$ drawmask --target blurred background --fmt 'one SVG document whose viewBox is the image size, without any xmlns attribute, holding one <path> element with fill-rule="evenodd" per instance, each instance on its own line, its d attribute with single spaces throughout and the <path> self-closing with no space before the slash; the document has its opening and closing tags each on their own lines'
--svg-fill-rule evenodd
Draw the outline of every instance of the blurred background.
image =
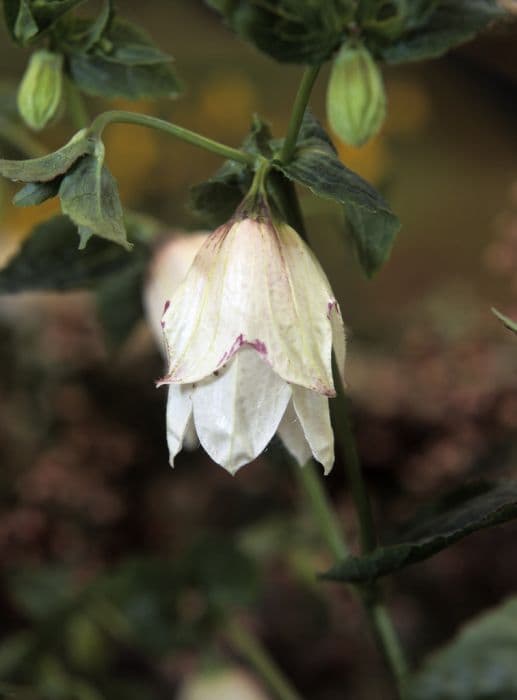
<svg viewBox="0 0 517 700">
<path fill-rule="evenodd" d="M 162 374 L 162 360 L 144 320 L 116 348 L 108 343 L 89 292 L 25 294 L 0 297 L 0 562 L 0 694 L 22 700 L 258 699 L 272 697 L 244 660 L 238 641 L 228 631 L 228 619 L 239 619 L 260 638 L 303 696 L 314 700 L 390 698 L 384 670 L 356 603 L 343 586 L 316 581 L 315 574 L 332 564 L 301 498 L 295 473 L 279 443 L 232 479 L 200 450 L 179 455 L 174 472 L 169 469 L 164 430 L 165 389 L 155 390 L 153 381 Z M 514 475 L 514 448 L 517 425 L 517 344 L 490 311 L 492 305 L 517 318 L 517 47 L 515 26 L 504 26 L 439 61 L 385 70 L 390 115 L 380 135 L 360 151 L 335 142 L 343 161 L 381 189 L 404 224 L 389 262 L 371 282 L 363 276 L 346 236 L 341 209 L 301 192 L 310 238 L 338 296 L 349 335 L 348 379 L 362 456 L 382 539 L 426 500 L 473 477 Z M 301 68 L 277 64 L 233 36 L 200 0 L 125 2 L 121 12 L 150 32 L 160 47 L 173 54 L 186 91 L 177 101 L 115 103 L 117 107 L 155 114 L 237 147 L 247 132 L 254 111 L 270 122 L 275 136 L 284 135 Z M 414 663 L 446 640 L 471 616 L 504 599 L 517 587 L 516 525 L 485 531 L 390 579 L 387 598 Z M 168 235 L 204 227 L 186 208 L 189 187 L 210 177 L 221 160 L 150 130 L 118 124 L 107 129 L 105 141 L 110 167 L 118 181 L 124 206 L 157 217 Z M 0 257 L 5 263 L 36 224 L 58 210 L 56 202 L 20 210 L 9 204 L 16 188 L 1 182 Z M 340 458 L 325 482 L 353 546 L 358 535 Z M 19 81 L 29 54 L 13 46 L 0 26 L 0 82 Z M 37 137 L 49 150 L 60 146 L 74 130 L 63 120 Z M 323 123 L 327 68 L 319 78 L 310 105 Z M 114 104 L 92 99 L 87 103 L 92 116 Z"/>
</svg>

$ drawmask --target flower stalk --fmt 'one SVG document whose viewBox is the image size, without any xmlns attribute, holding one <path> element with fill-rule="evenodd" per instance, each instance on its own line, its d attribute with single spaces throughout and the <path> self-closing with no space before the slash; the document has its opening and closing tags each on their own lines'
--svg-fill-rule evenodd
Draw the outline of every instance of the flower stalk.
<svg viewBox="0 0 517 700">
<path fill-rule="evenodd" d="M 143 126 L 161 131 L 195 146 L 216 154 L 226 159 L 233 160 L 254 167 L 256 163 L 261 157 L 246 152 L 226 145 L 187 129 L 162 119 L 142 114 L 120 110 L 112 110 L 103 113 L 94 119 L 89 129 L 90 134 L 99 138 L 106 127 L 113 123 L 122 123 Z"/>
<path fill-rule="evenodd" d="M 310 95 L 320 69 L 320 65 L 306 67 L 299 86 L 293 107 L 287 133 L 279 157 L 282 162 L 287 163 L 291 159 L 293 155 L 305 112 L 309 101 Z"/>
</svg>

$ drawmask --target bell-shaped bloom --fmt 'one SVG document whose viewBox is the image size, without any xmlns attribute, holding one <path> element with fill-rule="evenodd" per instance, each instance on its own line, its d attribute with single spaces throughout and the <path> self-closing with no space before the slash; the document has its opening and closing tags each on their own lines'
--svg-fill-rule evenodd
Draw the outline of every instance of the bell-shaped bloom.
<svg viewBox="0 0 517 700">
<path fill-rule="evenodd" d="M 168 357 L 168 373 L 158 384 L 169 384 L 167 415 L 167 433 L 171 462 L 182 448 L 186 432 L 193 419 L 198 438 L 209 455 L 232 474 L 259 455 L 277 431 L 292 454 L 303 465 L 312 454 L 329 472 L 334 460 L 334 446 L 327 399 L 335 395 L 331 358 L 334 349 L 339 370 L 343 372 L 345 349 L 344 329 L 338 305 L 323 270 L 306 244 L 291 227 L 267 217 L 237 218 L 220 227 L 205 240 L 184 280 L 166 304 L 162 322 Z"/>
</svg>

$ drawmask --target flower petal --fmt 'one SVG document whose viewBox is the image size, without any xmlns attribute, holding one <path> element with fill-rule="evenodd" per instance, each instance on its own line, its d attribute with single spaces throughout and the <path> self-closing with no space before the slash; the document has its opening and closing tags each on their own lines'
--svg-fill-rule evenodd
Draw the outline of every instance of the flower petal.
<svg viewBox="0 0 517 700">
<path fill-rule="evenodd" d="M 335 302 L 329 306 L 329 317 L 332 329 L 332 341 L 337 367 L 343 387 L 346 387 L 345 376 L 346 342 L 344 325 L 340 309 L 336 300 Z"/>
<path fill-rule="evenodd" d="M 295 412 L 292 401 L 290 401 L 277 431 L 280 438 L 291 455 L 296 459 L 300 466 L 304 466 L 312 456 L 311 449 L 306 439 L 301 425 Z"/>
<path fill-rule="evenodd" d="M 212 377 L 195 387 L 192 396 L 196 431 L 203 447 L 213 460 L 233 474 L 241 467 L 256 458 L 265 448 L 273 436 L 285 411 L 291 395 L 291 387 L 276 375 L 258 353 L 249 348 L 242 348 L 228 365 L 217 377 Z"/>
<path fill-rule="evenodd" d="M 328 398 L 301 387 L 293 386 L 292 391 L 294 409 L 303 429 L 307 441 L 315 459 L 323 465 L 325 474 L 329 474 L 334 462 L 334 438 L 331 425 Z"/>
<path fill-rule="evenodd" d="M 188 434 L 190 424 L 192 415 L 192 386 L 169 385 L 166 416 L 167 440 L 169 451 L 170 466 L 174 467 L 174 458 L 182 449 L 184 440 Z"/>
<path fill-rule="evenodd" d="M 271 220 L 243 219 L 218 228 L 207 240 L 199 252 L 184 282 L 173 297 L 163 317 L 164 329 L 168 345 L 169 373 L 160 383 L 187 383 L 198 382 L 224 366 L 241 347 L 252 347 L 269 363 L 276 373 L 286 381 L 303 386 L 325 395 L 334 395 L 331 365 L 332 331 L 328 310 L 335 300 L 326 277 L 312 253 L 295 231 L 286 224 L 274 225 Z"/>
</svg>

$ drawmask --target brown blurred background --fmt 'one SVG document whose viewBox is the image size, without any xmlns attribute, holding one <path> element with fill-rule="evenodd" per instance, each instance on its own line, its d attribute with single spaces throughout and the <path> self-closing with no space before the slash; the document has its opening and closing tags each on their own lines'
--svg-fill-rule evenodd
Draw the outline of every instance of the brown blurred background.
<svg viewBox="0 0 517 700">
<path fill-rule="evenodd" d="M 161 373 L 161 358 L 143 324 L 117 352 L 108 349 L 88 293 L 62 295 L 25 295 L 0 300 L 0 455 L 0 554 L 4 569 L 1 593 L 0 681 L 17 688 L 21 699 L 218 698 L 213 684 L 196 696 L 184 683 L 209 667 L 233 672 L 243 661 L 218 624 L 225 610 L 237 605 L 303 694 L 312 700 L 390 698 L 382 667 L 356 605 L 340 586 L 316 583 L 312 574 L 330 563 L 299 497 L 297 483 L 278 444 L 233 480 L 200 452 L 182 454 L 173 473 L 168 468 L 164 437 L 163 395 L 152 384 Z M 339 297 L 350 337 L 348 375 L 361 450 L 382 534 L 411 515 L 421 502 L 474 476 L 512 475 L 517 413 L 517 344 L 490 312 L 491 305 L 517 317 L 517 47 L 515 27 L 505 25 L 439 61 L 385 70 L 390 114 L 380 136 L 359 152 L 336 142 L 343 161 L 382 190 L 404 225 L 388 265 L 370 282 L 364 278 L 344 234 L 340 208 L 301 192 L 311 241 Z M 285 131 L 301 68 L 277 64 L 233 36 L 201 2 L 148 0 L 145 4 L 125 0 L 119 10 L 147 29 L 163 49 L 171 52 L 187 89 L 177 101 L 115 104 L 155 114 L 232 145 L 242 142 L 254 111 L 267 119 L 278 137 Z M 462 622 L 515 590 L 517 579 L 514 544 L 517 527 L 509 525 L 476 536 L 394 578 L 387 588 L 397 624 L 415 661 L 451 636 Z M 209 177 L 221 162 L 215 157 L 143 128 L 115 125 L 106 132 L 106 150 L 125 205 L 161 219 L 169 230 L 202 226 L 185 207 L 189 186 Z M 55 204 L 17 210 L 7 203 L 15 188 L 5 186 L 0 245 L 5 260 L 38 221 L 55 211 Z M 340 460 L 326 483 L 353 544 L 357 530 Z M 0 28 L 0 81 L 20 79 L 29 53 L 15 48 Z M 249 675 L 235 675 L 235 698 L 269 697 Z M 50 149 L 61 145 L 73 130 L 62 121 L 40 137 Z M 310 105 L 323 122 L 326 69 L 319 78 Z M 106 101 L 90 100 L 91 115 L 108 108 Z M 13 663 L 13 638 L 25 652 Z"/>
</svg>

